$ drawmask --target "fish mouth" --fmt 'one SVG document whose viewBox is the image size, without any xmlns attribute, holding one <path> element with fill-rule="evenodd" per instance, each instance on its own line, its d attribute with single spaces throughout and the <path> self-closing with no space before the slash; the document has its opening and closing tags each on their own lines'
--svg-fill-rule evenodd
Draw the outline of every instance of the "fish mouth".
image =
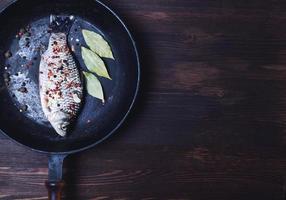
<svg viewBox="0 0 286 200">
<path fill-rule="evenodd" d="M 69 114 L 65 113 L 61 111 L 56 112 L 52 113 L 48 116 L 48 118 L 52 126 L 58 134 L 64 137 L 65 136 L 66 136 L 70 123 L 70 118 Z"/>
</svg>

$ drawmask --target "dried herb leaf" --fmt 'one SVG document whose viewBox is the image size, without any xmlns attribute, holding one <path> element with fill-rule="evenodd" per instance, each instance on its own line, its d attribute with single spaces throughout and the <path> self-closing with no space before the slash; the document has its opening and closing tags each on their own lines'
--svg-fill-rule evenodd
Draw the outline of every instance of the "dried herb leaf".
<svg viewBox="0 0 286 200">
<path fill-rule="evenodd" d="M 92 73 L 82 71 L 86 79 L 87 89 L 88 94 L 90 94 L 92 96 L 102 100 L 103 104 L 105 102 L 104 97 L 104 95 L 101 83 L 100 82 L 97 77 L 92 74 Z"/>
<path fill-rule="evenodd" d="M 83 28 L 82 33 L 83 34 L 86 44 L 88 45 L 90 49 L 96 53 L 101 57 L 109 58 L 114 59 L 113 54 L 111 48 L 107 42 L 102 36 L 92 31 L 91 31 L 84 29 Z"/>
<path fill-rule="evenodd" d="M 105 65 L 103 61 L 97 54 L 90 50 L 84 47 L 82 47 L 82 57 L 84 61 L 85 64 L 90 72 L 96 73 L 99 77 L 100 76 L 107 78 L 111 80 L 110 76 L 109 75 Z"/>
</svg>

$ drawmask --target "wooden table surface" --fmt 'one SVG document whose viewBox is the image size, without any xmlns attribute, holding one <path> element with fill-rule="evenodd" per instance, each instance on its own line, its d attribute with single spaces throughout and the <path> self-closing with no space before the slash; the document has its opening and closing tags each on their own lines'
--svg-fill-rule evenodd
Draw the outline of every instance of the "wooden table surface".
<svg viewBox="0 0 286 200">
<path fill-rule="evenodd" d="M 70 157 L 65 164 L 66 200 L 161 200 L 285 200 L 286 141 L 286 2 L 282 0 L 127 0 L 104 0 L 111 7 L 124 19 L 134 36 L 140 50 L 143 74 L 141 91 L 135 109 L 117 135 L 93 149 Z M 47 156 L 31 151 L 12 142 L 4 136 L 0 136 L 0 199 L 15 200 L 46 200 L 46 190 L 43 184 L 47 177 Z M 1 7 L 12 0 L 0 0 Z"/>
</svg>

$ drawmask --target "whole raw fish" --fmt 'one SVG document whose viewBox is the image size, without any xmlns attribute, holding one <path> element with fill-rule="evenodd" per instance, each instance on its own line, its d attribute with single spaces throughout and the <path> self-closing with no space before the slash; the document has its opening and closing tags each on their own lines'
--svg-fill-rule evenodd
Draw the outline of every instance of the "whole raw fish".
<svg viewBox="0 0 286 200">
<path fill-rule="evenodd" d="M 74 17 L 68 17 L 64 18 L 51 16 L 51 35 L 49 41 L 48 49 L 42 54 L 39 70 L 39 82 L 41 103 L 45 115 L 57 133 L 62 136 L 65 136 L 71 123 L 79 111 L 82 100 L 82 92 L 83 90 L 80 75 L 70 49 L 67 43 L 67 37 L 73 18 Z"/>
</svg>

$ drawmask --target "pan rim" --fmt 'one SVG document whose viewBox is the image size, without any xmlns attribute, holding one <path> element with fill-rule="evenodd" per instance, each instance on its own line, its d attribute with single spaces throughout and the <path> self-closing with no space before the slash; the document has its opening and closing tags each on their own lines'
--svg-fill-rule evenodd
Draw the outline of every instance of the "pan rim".
<svg viewBox="0 0 286 200">
<path fill-rule="evenodd" d="M 132 43 L 136 58 L 137 62 L 137 70 L 138 72 L 136 84 L 136 89 L 131 103 L 129 106 L 127 111 L 122 118 L 114 128 L 105 136 L 99 140 L 95 142 L 94 143 L 81 148 L 68 151 L 47 151 L 34 148 L 24 144 L 18 141 L 11 137 L 7 133 L 0 129 L 0 133 L 5 136 L 7 137 L 17 144 L 33 151 L 49 155 L 67 155 L 77 153 L 91 148 L 101 143 L 107 139 L 111 136 L 116 133 L 116 132 L 121 126 L 125 121 L 134 106 L 136 100 L 138 96 L 140 86 L 141 76 L 141 68 L 140 59 L 136 43 L 131 33 L 122 19 L 118 16 L 116 12 L 114 11 L 108 6 L 99 0 L 92 0 L 94 1 L 102 6 L 114 16 L 120 23 L 123 27 L 127 33 Z M 8 4 L 1 9 L 0 12 L 1 13 L 7 9 L 9 7 L 19 1 L 20 0 L 11 0 Z"/>
</svg>

